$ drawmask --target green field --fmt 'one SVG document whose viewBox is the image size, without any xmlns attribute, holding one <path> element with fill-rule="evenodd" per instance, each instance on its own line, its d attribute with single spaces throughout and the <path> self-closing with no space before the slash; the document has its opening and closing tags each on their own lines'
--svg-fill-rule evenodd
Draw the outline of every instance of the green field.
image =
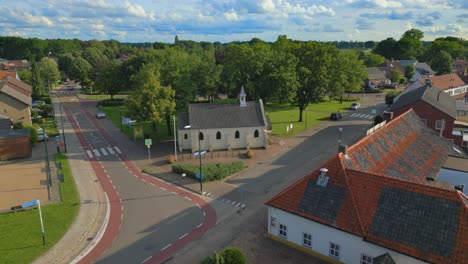
<svg viewBox="0 0 468 264">
<path fill-rule="evenodd" d="M 77 191 L 66 156 L 62 154 L 56 154 L 56 162 L 62 162 L 62 171 L 64 175 L 64 182 L 60 184 L 62 199 L 61 203 L 46 205 L 42 205 L 42 211 L 45 233 L 46 245 L 42 245 L 42 239 L 38 209 L 36 208 L 22 212 L 3 214 L 0 215 L 0 263 L 30 263 L 42 254 L 55 245 L 66 232 L 74 220 L 78 212 L 80 203 Z"/>
</svg>

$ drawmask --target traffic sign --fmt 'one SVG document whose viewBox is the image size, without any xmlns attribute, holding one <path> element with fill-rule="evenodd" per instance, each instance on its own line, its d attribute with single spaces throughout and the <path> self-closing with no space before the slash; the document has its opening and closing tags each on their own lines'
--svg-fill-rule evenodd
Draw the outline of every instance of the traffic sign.
<svg viewBox="0 0 468 264">
<path fill-rule="evenodd" d="M 37 205 L 37 200 L 33 200 L 22 204 L 21 207 L 24 208 L 32 207 L 36 205 Z"/>
<path fill-rule="evenodd" d="M 376 114 L 377 112 L 377 110 L 375 108 L 371 110 L 372 115 L 373 114 Z"/>
<path fill-rule="evenodd" d="M 196 173 L 195 177 L 198 179 L 200 179 L 200 173 Z M 201 178 L 203 181 L 203 174 Z"/>
<path fill-rule="evenodd" d="M 150 146 L 152 145 L 152 139 L 145 139 L 145 145 L 149 147 Z"/>
</svg>

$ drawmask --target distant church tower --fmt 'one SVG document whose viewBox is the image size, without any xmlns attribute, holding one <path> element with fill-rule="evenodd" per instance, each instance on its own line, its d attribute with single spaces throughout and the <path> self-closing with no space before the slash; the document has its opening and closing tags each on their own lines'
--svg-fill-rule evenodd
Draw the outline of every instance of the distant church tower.
<svg viewBox="0 0 468 264">
<path fill-rule="evenodd" d="M 241 98 L 239 98 L 240 100 L 240 107 L 246 107 L 246 94 L 244 90 L 244 87 L 242 86 L 239 97 Z"/>
</svg>

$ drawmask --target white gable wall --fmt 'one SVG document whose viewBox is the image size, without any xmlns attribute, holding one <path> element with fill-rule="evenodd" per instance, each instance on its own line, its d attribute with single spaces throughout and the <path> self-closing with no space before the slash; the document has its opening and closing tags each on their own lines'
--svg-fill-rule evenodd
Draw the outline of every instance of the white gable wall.
<svg viewBox="0 0 468 264">
<path fill-rule="evenodd" d="M 217 150 L 236 149 L 257 148 L 266 147 L 267 141 L 263 126 L 256 127 L 231 128 L 209 129 L 199 129 L 178 130 L 179 146 L 180 150 L 189 149 L 196 151 L 199 149 L 198 135 L 200 130 L 203 133 L 204 139 L 200 141 L 200 146 L 201 150 Z M 221 139 L 217 139 L 216 136 L 218 130 L 221 134 Z M 235 139 L 235 132 L 239 131 L 240 137 Z M 255 130 L 258 130 L 259 134 L 257 138 L 254 137 Z M 185 139 L 185 134 L 187 134 L 187 139 Z"/>
<path fill-rule="evenodd" d="M 400 253 L 379 246 L 365 241 L 360 237 L 304 218 L 270 206 L 268 206 L 268 233 L 275 236 L 285 239 L 284 237 L 279 236 L 279 224 L 287 225 L 287 240 L 300 246 L 302 246 L 303 233 L 311 234 L 312 238 L 312 246 L 310 249 L 325 256 L 329 256 L 330 242 L 340 245 L 340 256 L 339 261 L 346 263 L 360 263 L 362 253 L 372 257 L 376 257 L 388 252 L 396 263 L 406 263 L 410 264 L 415 263 L 427 263 L 422 261 Z M 274 227 L 271 225 L 272 217 L 277 219 Z"/>
</svg>

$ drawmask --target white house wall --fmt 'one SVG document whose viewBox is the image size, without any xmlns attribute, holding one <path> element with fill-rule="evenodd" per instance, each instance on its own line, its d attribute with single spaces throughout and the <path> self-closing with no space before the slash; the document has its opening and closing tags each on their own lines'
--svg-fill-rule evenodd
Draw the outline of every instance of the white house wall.
<svg viewBox="0 0 468 264">
<path fill-rule="evenodd" d="M 257 148 L 266 147 L 267 142 L 264 127 L 261 126 L 257 127 L 233 128 L 207 129 L 203 129 L 199 130 L 204 134 L 204 139 L 200 141 L 200 148 L 203 150 L 225 150 L 229 148 L 234 149 L 244 149 L 248 147 L 251 148 Z M 179 130 L 178 133 L 179 148 L 182 150 L 187 149 L 198 150 L 199 146 L 198 137 L 199 131 L 197 128 L 192 130 Z M 259 134 L 258 138 L 253 137 L 255 130 L 258 130 Z M 221 139 L 216 139 L 216 135 L 218 131 L 221 133 Z M 235 132 L 239 130 L 240 136 L 239 138 L 235 138 Z M 186 133 L 188 136 L 187 140 L 184 138 Z"/>
<path fill-rule="evenodd" d="M 360 263 L 362 253 L 372 257 L 376 257 L 386 253 L 389 253 L 395 262 L 408 264 L 417 263 L 427 263 L 408 256 L 379 246 L 365 241 L 360 237 L 304 218 L 273 207 L 268 206 L 268 232 L 272 235 L 285 239 L 279 235 L 279 224 L 287 225 L 287 240 L 300 246 L 302 246 L 303 233 L 311 234 L 312 238 L 312 247 L 310 249 L 323 255 L 329 256 L 330 242 L 340 245 L 340 256 L 339 261 L 346 263 Z M 276 225 L 272 228 L 271 221 L 272 217 L 276 218 Z"/>
</svg>

